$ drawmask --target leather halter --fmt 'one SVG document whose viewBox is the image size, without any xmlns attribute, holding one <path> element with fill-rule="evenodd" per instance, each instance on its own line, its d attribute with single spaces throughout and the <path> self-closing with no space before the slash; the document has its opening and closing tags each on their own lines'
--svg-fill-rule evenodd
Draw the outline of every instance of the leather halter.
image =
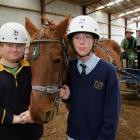
<svg viewBox="0 0 140 140">
<path fill-rule="evenodd" d="M 40 85 L 32 85 L 32 90 L 37 91 L 36 93 L 42 93 L 46 96 L 48 96 L 52 95 L 53 97 L 53 103 L 51 111 L 45 112 L 45 114 L 46 114 L 44 119 L 46 123 L 47 122 L 48 122 L 52 120 L 55 113 L 56 112 L 58 112 L 59 105 L 60 99 L 59 94 L 58 94 L 60 89 L 59 89 L 62 85 L 62 75 L 63 69 L 62 71 L 63 61 L 65 61 L 65 64 L 68 65 L 69 59 L 68 61 L 67 48 L 65 46 L 63 41 L 52 39 L 47 39 L 43 40 L 39 39 L 40 40 L 35 40 L 30 43 L 35 44 L 37 43 L 37 46 L 34 47 L 38 48 L 35 50 L 40 51 L 40 44 L 41 42 L 46 43 L 55 43 L 53 42 L 61 44 L 61 48 L 63 52 L 64 60 L 61 61 L 62 65 L 61 63 L 61 68 L 59 72 L 58 82 L 59 84 L 58 86 L 54 85 L 48 85 L 44 86 Z M 39 56 L 39 52 L 38 51 L 38 57 L 37 55 L 36 60 Z"/>
<path fill-rule="evenodd" d="M 32 90 L 38 91 L 44 93 L 46 95 L 51 95 L 55 94 L 59 92 L 59 88 L 61 85 L 62 80 L 61 77 L 62 73 L 61 75 L 62 71 L 61 73 L 62 69 L 59 73 L 60 81 L 59 86 L 53 86 L 55 85 L 51 86 L 52 85 L 46 86 L 36 85 L 32 85 Z M 64 44 L 63 41 L 50 39 L 46 39 L 44 40 L 35 40 L 31 42 L 32 44 L 37 43 L 39 44 L 37 44 L 38 46 L 36 47 L 40 48 L 40 44 L 41 42 L 46 43 L 55 43 L 53 42 L 58 43 L 62 44 L 62 49 L 64 57 L 65 61 L 64 59 L 66 65 L 68 65 L 68 63 L 69 59 L 68 61 L 67 49 Z"/>
</svg>

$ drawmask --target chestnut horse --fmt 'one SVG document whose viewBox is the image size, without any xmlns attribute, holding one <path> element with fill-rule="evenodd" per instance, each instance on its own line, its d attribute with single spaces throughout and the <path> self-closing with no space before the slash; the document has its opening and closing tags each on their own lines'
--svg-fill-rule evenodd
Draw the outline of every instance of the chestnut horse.
<svg viewBox="0 0 140 140">
<path fill-rule="evenodd" d="M 119 72 L 121 71 L 122 67 L 121 54 L 121 50 L 119 45 L 116 41 L 109 39 L 105 38 L 101 38 L 98 43 L 96 48 L 95 49 L 95 54 L 101 58 L 110 62 L 114 64 Z"/>
<path fill-rule="evenodd" d="M 25 26 L 31 38 L 29 52 L 27 58 L 30 63 L 31 63 L 32 79 L 32 90 L 30 106 L 30 110 L 31 116 L 34 121 L 38 123 L 46 123 L 50 121 L 53 117 L 56 110 L 58 106 L 59 101 L 59 97 L 58 95 L 59 89 L 62 85 L 63 80 L 66 72 L 68 60 L 67 55 L 67 49 L 64 45 L 63 40 L 68 26 L 69 20 L 70 17 L 68 17 L 63 20 L 57 25 L 54 24 L 49 21 L 48 20 L 48 24 L 44 25 L 39 29 L 33 24 L 29 18 L 25 18 Z"/>
<path fill-rule="evenodd" d="M 32 90 L 30 106 L 30 110 L 31 116 L 34 121 L 38 123 L 46 123 L 50 121 L 53 117 L 56 110 L 58 106 L 59 100 L 58 94 L 60 86 L 62 85 L 66 75 L 68 62 L 69 58 L 72 58 L 76 56 L 72 50 L 71 47 L 65 46 L 63 42 L 64 38 L 69 22 L 70 17 L 69 16 L 65 18 L 58 24 L 57 25 L 47 20 L 48 24 L 44 25 L 39 29 L 32 23 L 30 19 L 26 18 L 25 25 L 28 32 L 31 38 L 30 48 L 29 51 L 27 59 L 28 59 L 31 64 L 32 76 Z M 121 67 L 120 54 L 120 52 L 118 44 L 113 42 L 112 40 L 106 40 L 99 43 L 97 48 L 95 50 L 97 55 L 102 58 L 108 61 L 109 61 L 113 62 L 119 69 Z"/>
</svg>

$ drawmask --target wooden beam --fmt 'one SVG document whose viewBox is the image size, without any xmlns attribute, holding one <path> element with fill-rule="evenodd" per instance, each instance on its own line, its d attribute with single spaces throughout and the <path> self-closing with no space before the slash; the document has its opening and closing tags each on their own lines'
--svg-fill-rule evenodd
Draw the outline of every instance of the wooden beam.
<svg viewBox="0 0 140 140">
<path fill-rule="evenodd" d="M 40 8 L 41 20 L 41 24 L 44 24 L 45 22 L 43 16 L 44 16 L 45 8 L 45 0 L 40 0 Z"/>
<path fill-rule="evenodd" d="M 125 19 L 125 32 L 126 34 L 127 24 L 127 19 Z"/>
<path fill-rule="evenodd" d="M 86 6 L 82 6 L 82 14 L 85 15 L 86 15 Z"/>
<path fill-rule="evenodd" d="M 2 4 L 0 4 L 0 7 L 11 8 L 12 9 L 23 10 L 33 12 L 40 13 L 40 11 L 38 10 L 31 9 L 19 7 L 6 5 Z"/>
<path fill-rule="evenodd" d="M 108 14 L 108 38 L 111 38 L 111 14 Z"/>
</svg>

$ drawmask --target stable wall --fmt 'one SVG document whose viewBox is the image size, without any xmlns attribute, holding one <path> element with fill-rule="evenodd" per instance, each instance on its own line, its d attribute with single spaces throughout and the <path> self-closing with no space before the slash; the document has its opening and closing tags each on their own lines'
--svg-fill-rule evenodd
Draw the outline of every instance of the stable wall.
<svg viewBox="0 0 140 140">
<path fill-rule="evenodd" d="M 124 28 L 125 23 L 124 19 L 120 18 L 119 19 L 112 16 L 111 17 L 111 25 L 110 23 L 111 29 L 111 35 L 110 33 L 111 39 L 113 39 L 114 40 L 120 44 L 121 40 L 124 38 L 125 32 L 125 28 L 124 30 L 125 26 Z M 97 21 L 99 25 L 101 38 L 103 37 L 104 38 L 108 38 L 109 35 L 108 30 L 109 30 L 108 27 L 109 29 L 108 16 L 109 16 L 108 13 L 105 13 L 101 11 L 97 11 L 95 12 L 94 12 L 90 14 L 89 15 L 95 19 L 97 20 L 95 21 Z M 87 9 L 87 13 L 89 13 L 94 10 L 91 9 Z"/>
<path fill-rule="evenodd" d="M 30 18 L 31 18 L 39 27 L 41 23 L 40 20 L 40 5 L 39 0 L 0 0 L 0 25 L 1 25 L 7 22 L 12 21 L 18 22 L 24 25 L 24 20 L 25 16 L 26 16 Z"/>
<path fill-rule="evenodd" d="M 49 19 L 53 19 L 55 22 L 59 22 L 61 20 L 66 16 L 71 15 L 71 17 L 76 17 L 74 16 L 81 15 L 82 13 L 82 7 L 78 5 L 73 4 L 66 2 L 58 0 L 57 1 L 53 1 L 50 3 L 49 4 L 49 0 L 44 1 L 46 2 L 45 11 L 47 12 L 45 13 L 46 15 Z"/>
<path fill-rule="evenodd" d="M 38 0 L 0 0 L 0 25 L 1 25 L 6 22 L 11 21 L 15 21 L 20 23 L 24 25 L 24 20 L 25 16 L 27 16 L 34 22 L 36 26 L 40 27 L 41 26 L 41 22 L 40 15 L 41 17 L 40 10 L 40 1 Z M 74 4 L 66 2 L 60 0 L 54 1 L 50 0 L 46 0 L 45 3 L 45 14 L 49 19 L 55 21 L 53 22 L 58 22 L 68 15 L 71 14 L 72 17 L 83 14 L 82 13 L 82 7 L 79 5 Z M 111 39 L 112 39 L 116 40 L 120 45 L 121 40 L 125 37 L 125 22 L 123 18 L 120 18 L 118 19 L 112 16 L 111 17 Z M 100 30 L 100 36 L 106 38 L 108 38 L 108 14 L 101 11 L 98 11 L 91 14 L 89 15 L 92 17 L 98 22 Z M 136 24 L 128 24 L 128 27 L 130 27 L 134 29 L 134 33 L 135 32 L 136 26 Z M 87 13 L 93 10 L 91 9 L 87 9 Z"/>
</svg>

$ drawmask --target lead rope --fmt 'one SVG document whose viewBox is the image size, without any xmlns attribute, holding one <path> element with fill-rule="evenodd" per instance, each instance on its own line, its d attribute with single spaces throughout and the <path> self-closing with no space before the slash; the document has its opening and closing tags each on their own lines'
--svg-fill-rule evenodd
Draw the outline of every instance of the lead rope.
<svg viewBox="0 0 140 140">
<path fill-rule="evenodd" d="M 63 62 L 65 64 L 66 63 L 67 68 L 68 66 L 69 60 L 68 59 L 67 50 L 64 44 L 64 42 L 62 42 L 62 52 L 64 57 L 63 58 L 61 61 L 61 66 L 59 74 L 58 82 L 59 88 L 61 88 L 63 83 Z M 54 110 L 53 108 L 54 112 L 56 112 L 58 115 L 59 108 L 59 104 L 61 99 L 58 94 L 57 94 L 54 100 Z"/>
<path fill-rule="evenodd" d="M 58 113 L 58 111 L 60 99 L 59 95 L 57 94 L 55 97 L 51 111 L 50 111 L 48 115 L 47 113 L 47 118 L 44 120 L 47 120 L 47 122 L 51 121 L 53 118 L 56 112 L 57 115 Z"/>
</svg>

